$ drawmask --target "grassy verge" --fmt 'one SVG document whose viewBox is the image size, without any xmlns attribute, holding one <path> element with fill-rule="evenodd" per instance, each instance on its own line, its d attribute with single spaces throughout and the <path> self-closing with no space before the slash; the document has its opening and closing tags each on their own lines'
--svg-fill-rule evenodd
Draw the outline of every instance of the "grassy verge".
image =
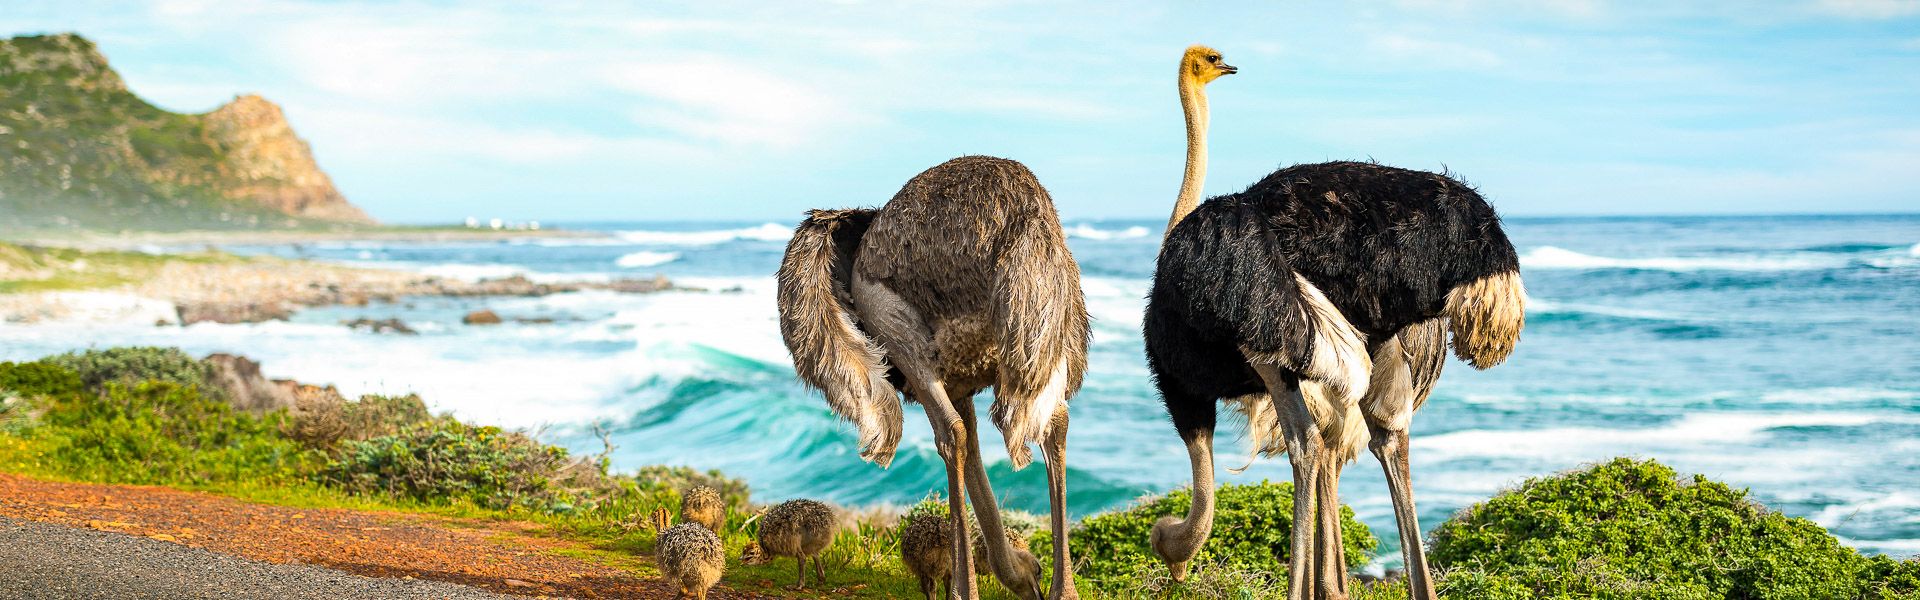
<svg viewBox="0 0 1920 600">
<path fill-rule="evenodd" d="M 147 279 L 170 262 L 209 263 L 242 261 L 246 259 L 218 252 L 208 252 L 158 255 L 139 252 L 113 251 L 87 251 L 68 248 L 25 246 L 0 242 L 0 293 L 13 293 L 80 290 L 114 287 Z"/>
</svg>

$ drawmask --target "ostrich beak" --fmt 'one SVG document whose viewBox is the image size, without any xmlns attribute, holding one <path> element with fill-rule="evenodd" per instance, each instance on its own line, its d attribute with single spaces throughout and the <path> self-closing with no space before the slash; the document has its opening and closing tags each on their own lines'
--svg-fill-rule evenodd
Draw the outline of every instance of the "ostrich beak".
<svg viewBox="0 0 1920 600">
<path fill-rule="evenodd" d="M 1222 63 L 1217 67 L 1225 74 L 1234 74 L 1238 71 L 1237 67 Z"/>
</svg>

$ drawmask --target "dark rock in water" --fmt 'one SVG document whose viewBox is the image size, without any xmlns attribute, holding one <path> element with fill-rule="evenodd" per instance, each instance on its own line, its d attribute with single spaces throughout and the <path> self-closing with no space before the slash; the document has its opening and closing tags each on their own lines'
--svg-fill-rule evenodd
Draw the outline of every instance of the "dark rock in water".
<svg viewBox="0 0 1920 600">
<path fill-rule="evenodd" d="M 365 318 L 341 322 L 351 329 L 368 331 L 381 334 L 417 335 L 419 333 L 396 318 L 382 319 L 378 320 Z"/>
<path fill-rule="evenodd" d="M 618 279 L 602 284 L 581 284 L 581 289 L 601 289 L 623 293 L 649 293 L 663 291 L 672 288 L 671 281 L 663 276 L 657 275 L 651 279 Z"/>
<path fill-rule="evenodd" d="M 210 385 L 223 392 L 227 400 L 234 408 L 257 413 L 291 408 L 295 405 L 296 395 L 283 386 L 268 380 L 261 373 L 259 364 L 241 356 L 219 353 L 215 353 L 202 360 L 209 370 L 206 380 Z"/>
<path fill-rule="evenodd" d="M 187 325 L 202 322 L 210 322 L 231 324 L 240 323 L 254 323 L 272 320 L 285 320 L 291 316 L 292 310 L 284 304 L 269 302 L 234 302 L 230 303 L 184 303 L 177 306 L 180 325 Z"/>
<path fill-rule="evenodd" d="M 468 325 L 488 325 L 499 324 L 503 322 L 502 318 L 497 314 L 490 310 L 481 310 L 472 312 L 463 317 L 462 322 Z"/>
</svg>

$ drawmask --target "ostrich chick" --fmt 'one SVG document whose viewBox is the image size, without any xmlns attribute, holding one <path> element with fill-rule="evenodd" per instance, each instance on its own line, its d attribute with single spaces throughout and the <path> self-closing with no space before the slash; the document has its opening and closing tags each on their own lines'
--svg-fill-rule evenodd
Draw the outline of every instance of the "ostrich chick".
<svg viewBox="0 0 1920 600">
<path fill-rule="evenodd" d="M 1029 575 L 1028 579 L 1036 583 L 1040 581 L 1040 564 L 1036 557 L 1031 554 L 1029 542 L 1012 529 L 1008 528 L 1003 530 L 1011 553 L 1012 561 L 1021 572 Z M 991 575 L 990 568 L 991 564 L 987 559 L 988 548 L 984 541 L 985 532 L 977 532 L 972 538 L 972 549 L 976 566 L 976 575 Z"/>
<path fill-rule="evenodd" d="M 901 558 L 908 572 L 918 577 L 921 590 L 928 600 L 935 599 L 934 592 L 938 583 L 948 583 L 948 592 L 939 598 L 947 598 L 951 593 L 950 578 L 953 566 L 952 528 L 946 517 L 929 513 L 911 515 L 901 528 Z"/>
<path fill-rule="evenodd" d="M 769 557 L 790 556 L 796 558 L 799 580 L 796 589 L 804 589 L 807 558 L 812 557 L 817 582 L 824 583 L 824 567 L 817 557 L 834 540 L 835 524 L 832 510 L 822 502 L 806 499 L 796 499 L 779 504 L 768 511 L 759 524 L 757 539 L 759 544 Z"/>
<path fill-rule="evenodd" d="M 679 598 L 690 596 L 699 600 L 704 600 L 709 589 L 719 580 L 725 565 L 725 551 L 722 541 L 714 532 L 696 523 L 683 523 L 666 529 L 657 538 L 655 551 L 658 566 L 667 582 L 675 588 Z"/>
<path fill-rule="evenodd" d="M 702 485 L 691 488 L 682 496 L 681 521 L 700 524 L 717 534 L 721 532 L 726 520 L 726 505 L 719 492 L 711 487 Z"/>
</svg>

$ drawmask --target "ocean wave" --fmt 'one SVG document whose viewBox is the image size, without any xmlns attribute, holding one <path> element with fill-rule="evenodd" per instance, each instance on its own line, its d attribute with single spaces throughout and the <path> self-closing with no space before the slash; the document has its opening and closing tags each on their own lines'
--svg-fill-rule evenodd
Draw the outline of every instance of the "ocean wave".
<svg viewBox="0 0 1920 600">
<path fill-rule="evenodd" d="M 1755 272 L 1821 270 L 1857 266 L 1870 266 L 1878 268 L 1902 268 L 1920 265 L 1920 244 L 1910 247 L 1893 247 L 1854 244 L 1824 246 L 1806 250 L 1777 252 L 1760 252 L 1714 256 L 1621 258 L 1587 254 L 1554 246 L 1541 246 L 1530 249 L 1519 257 L 1523 268 L 1549 270 L 1592 270 L 1625 269 L 1681 272 L 1704 271 L 1738 271 Z"/>
<path fill-rule="evenodd" d="M 616 261 L 616 265 L 623 268 L 640 268 L 657 266 L 669 263 L 681 259 L 681 253 L 677 252 L 640 251 L 621 256 Z"/>
<path fill-rule="evenodd" d="M 1111 240 L 1143 238 L 1151 233 L 1149 229 L 1143 226 L 1133 226 L 1118 230 L 1100 229 L 1084 223 L 1074 225 L 1064 230 L 1066 237 L 1093 240 Z"/>
<path fill-rule="evenodd" d="M 663 231 L 651 230 L 621 231 L 614 234 L 619 238 L 632 244 L 653 245 L 700 246 L 718 244 L 737 240 L 756 241 L 786 241 L 793 236 L 793 228 L 773 223 L 765 223 L 758 226 L 734 229 L 694 231 Z"/>
<path fill-rule="evenodd" d="M 1672 271 L 1693 271 L 1714 270 L 1737 271 L 1781 271 L 1818 269 L 1839 267 L 1848 264 L 1847 259 L 1808 253 L 1797 253 L 1781 255 L 1751 255 L 1704 257 L 1668 257 L 1618 258 L 1586 254 L 1554 246 L 1539 246 L 1520 255 L 1521 266 L 1532 269 L 1568 269 L 1579 270 L 1630 269 Z"/>
<path fill-rule="evenodd" d="M 1424 437 L 1419 444 L 1436 458 L 1497 457 L 1582 460 L 1610 455 L 1706 445 L 1725 445 L 1754 442 L 1772 430 L 1800 427 L 1849 427 L 1920 422 L 1911 416 L 1861 412 L 1783 413 L 1761 412 L 1720 412 L 1708 414 L 1691 414 L 1661 426 L 1644 428 L 1592 427 L 1555 427 L 1535 429 L 1491 430 L 1482 429 L 1459 431 Z"/>
</svg>

